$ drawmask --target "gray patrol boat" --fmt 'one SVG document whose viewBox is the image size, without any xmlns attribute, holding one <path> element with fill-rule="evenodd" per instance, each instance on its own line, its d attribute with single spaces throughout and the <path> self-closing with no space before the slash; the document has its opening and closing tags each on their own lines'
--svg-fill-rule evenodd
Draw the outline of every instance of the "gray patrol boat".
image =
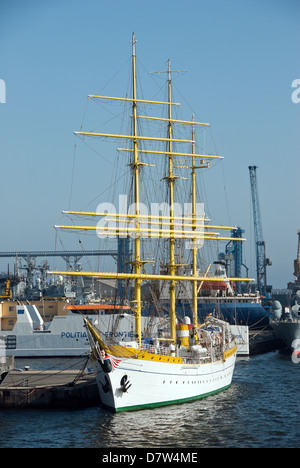
<svg viewBox="0 0 300 468">
<path fill-rule="evenodd" d="M 275 301 L 273 305 L 273 313 L 270 319 L 270 324 L 277 338 L 280 339 L 291 352 L 300 352 L 300 291 L 297 291 L 296 296 L 295 304 L 291 307 L 285 307 L 284 309 L 279 301 Z"/>
</svg>

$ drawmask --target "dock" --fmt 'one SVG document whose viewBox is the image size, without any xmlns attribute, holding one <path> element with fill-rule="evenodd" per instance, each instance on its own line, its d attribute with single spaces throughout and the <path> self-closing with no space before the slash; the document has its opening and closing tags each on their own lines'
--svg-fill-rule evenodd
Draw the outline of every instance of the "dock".
<svg viewBox="0 0 300 468">
<path fill-rule="evenodd" d="M 283 344 L 275 335 L 271 328 L 267 327 L 267 328 L 260 330 L 249 330 L 249 355 L 252 356 L 282 349 Z"/>
<path fill-rule="evenodd" d="M 36 370 L 18 371 L 14 370 L 9 372 L 0 385 L 0 409 L 17 408 L 63 408 L 86 407 L 100 404 L 100 399 L 94 373 L 82 375 L 80 370 L 50 370 L 44 371 Z"/>
</svg>

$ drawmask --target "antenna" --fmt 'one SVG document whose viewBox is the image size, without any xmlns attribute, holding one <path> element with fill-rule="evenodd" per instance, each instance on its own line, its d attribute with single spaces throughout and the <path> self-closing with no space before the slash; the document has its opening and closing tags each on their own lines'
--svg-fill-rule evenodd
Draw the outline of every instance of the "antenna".
<svg viewBox="0 0 300 468">
<path fill-rule="evenodd" d="M 171 70 L 171 62 L 170 57 L 167 62 L 168 68 L 167 70 L 163 71 L 159 71 L 149 72 L 152 74 L 157 74 L 168 73 L 168 80 L 171 81 L 171 73 L 184 73 L 188 71 L 186 70 Z"/>
<path fill-rule="evenodd" d="M 135 38 L 135 34 L 133 31 L 132 36 L 132 40 L 129 42 L 132 43 L 132 55 L 135 56 L 135 46 L 137 42 Z"/>
</svg>

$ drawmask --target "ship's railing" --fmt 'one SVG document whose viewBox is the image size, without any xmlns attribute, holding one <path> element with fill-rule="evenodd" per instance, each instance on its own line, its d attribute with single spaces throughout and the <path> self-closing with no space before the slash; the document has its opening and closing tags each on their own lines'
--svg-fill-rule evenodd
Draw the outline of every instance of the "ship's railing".
<svg viewBox="0 0 300 468">
<path fill-rule="evenodd" d="M 205 362 L 210 361 L 212 357 L 211 352 L 208 348 L 200 354 L 193 350 L 189 350 L 182 346 L 178 351 L 176 355 L 178 357 L 182 357 L 184 362 L 188 364 L 196 364 Z M 156 346 L 153 344 L 146 344 L 142 346 L 146 351 L 152 354 L 156 354 L 166 356 L 175 356 L 175 349 L 172 349 L 169 345 L 165 346 L 165 345 Z M 214 358 L 217 358 L 216 354 L 221 355 L 221 349 L 219 353 L 217 353 L 215 349 L 214 354 Z"/>
<path fill-rule="evenodd" d="M 152 354 L 157 354 L 161 355 L 168 356 L 172 355 L 172 351 L 173 352 L 169 345 L 166 346 L 164 345 L 157 346 L 153 344 L 143 344 L 142 347 L 144 349 L 148 352 Z"/>
</svg>

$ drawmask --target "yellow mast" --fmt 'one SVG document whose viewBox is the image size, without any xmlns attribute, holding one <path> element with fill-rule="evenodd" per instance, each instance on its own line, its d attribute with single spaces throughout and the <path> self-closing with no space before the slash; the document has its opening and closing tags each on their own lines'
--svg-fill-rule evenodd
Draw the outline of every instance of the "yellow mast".
<svg viewBox="0 0 300 468">
<path fill-rule="evenodd" d="M 193 155 L 192 160 L 192 214 L 194 218 L 193 222 L 195 225 L 191 230 L 196 231 L 196 179 L 195 162 L 195 158 Z M 198 322 L 197 309 L 197 284 L 194 280 L 193 285 L 193 325 L 196 330 Z M 193 276 L 197 277 L 197 248 L 196 241 L 197 243 L 196 236 L 193 240 L 194 245 L 193 246 Z M 192 154 L 196 153 L 195 152 L 195 131 L 193 125 L 192 130 L 192 141 L 193 139 L 192 148 Z"/>
<path fill-rule="evenodd" d="M 196 206 L 196 169 L 198 169 L 210 167 L 210 162 L 205 163 L 202 159 L 200 167 L 195 165 L 195 157 L 197 156 L 195 153 L 195 130 L 193 124 L 192 129 L 192 167 L 188 166 L 184 166 L 180 165 L 175 167 L 187 169 L 192 169 L 192 229 L 193 233 L 192 242 L 192 257 L 193 277 L 196 278 L 197 276 L 197 250 L 198 252 L 197 240 L 201 239 L 207 239 L 211 236 L 204 235 L 204 229 L 210 228 L 213 226 L 204 225 L 205 218 L 206 217 L 202 216 L 203 220 L 202 226 L 196 223 L 199 218 L 199 214 L 197 217 Z M 195 330 L 198 326 L 197 298 L 199 289 L 196 281 L 193 281 L 193 326 Z M 220 239 L 217 233 L 210 233 L 217 236 L 216 238 Z M 197 227 L 199 229 L 200 226 L 200 235 L 197 231 Z M 192 119 L 192 123 L 194 123 L 194 114 Z"/>
<path fill-rule="evenodd" d="M 169 187 L 169 196 L 170 218 L 170 230 L 169 253 L 169 273 L 172 277 L 176 275 L 175 256 L 175 248 L 174 225 L 174 181 L 173 166 L 172 143 L 171 141 L 172 137 L 172 130 L 171 99 L 171 77 L 170 58 L 168 61 L 168 99 L 169 103 L 168 110 L 168 116 L 169 120 L 168 127 L 168 135 L 169 141 L 168 145 L 169 163 L 169 173 L 168 177 Z M 170 283 L 170 322 L 171 338 L 176 344 L 176 315 L 175 310 L 176 304 L 175 289 L 176 281 L 172 280 Z"/>
<path fill-rule="evenodd" d="M 170 222 L 169 245 L 169 263 L 168 267 L 169 271 L 169 275 L 173 278 L 170 282 L 170 324 L 171 338 L 176 345 L 176 315 L 175 311 L 176 301 L 175 291 L 176 283 L 175 277 L 176 273 L 175 256 L 174 213 L 174 184 L 173 161 L 172 142 L 176 142 L 177 140 L 172 138 L 172 116 L 171 81 L 171 72 L 172 74 L 170 58 L 168 60 L 168 70 L 154 73 L 168 73 L 168 118 L 166 119 L 155 118 L 152 120 L 162 120 L 168 122 L 168 151 L 164 153 L 162 152 L 153 152 L 156 154 L 166 154 L 168 157 L 168 177 L 167 177 L 169 188 L 169 214 Z M 182 70 L 178 70 L 175 72 L 179 72 Z M 140 118 L 148 118 L 143 116 Z"/>
<path fill-rule="evenodd" d="M 193 124 L 192 131 L 192 141 L 193 139 L 192 148 L 192 215 L 194 220 L 193 222 L 194 226 L 192 228 L 195 234 L 193 241 L 193 276 L 197 278 L 197 250 L 198 252 L 197 244 L 197 240 L 196 229 L 197 231 L 196 222 L 197 217 L 196 208 L 196 169 L 199 168 L 210 167 L 210 163 L 206 164 L 196 167 L 195 164 L 195 130 Z M 196 330 L 198 323 L 198 312 L 197 303 L 198 289 L 197 282 L 193 280 L 193 325 Z M 194 115 L 192 120 L 194 121 Z M 205 227 L 203 222 L 203 228 Z"/>
<path fill-rule="evenodd" d="M 134 173 L 134 195 L 136 211 L 135 213 L 137 220 L 136 228 L 138 232 L 140 226 L 139 219 L 139 204 L 140 200 L 139 193 L 139 161 L 138 150 L 137 127 L 137 113 L 136 90 L 136 61 L 135 48 L 136 42 L 134 32 L 132 38 L 132 63 L 133 85 L 133 130 L 134 160 L 132 165 Z M 139 346 L 141 343 L 141 280 L 137 278 L 135 281 L 135 330 Z M 138 234 L 135 238 L 135 250 L 134 269 L 135 275 L 141 275 L 141 260 L 140 237 Z"/>
</svg>

